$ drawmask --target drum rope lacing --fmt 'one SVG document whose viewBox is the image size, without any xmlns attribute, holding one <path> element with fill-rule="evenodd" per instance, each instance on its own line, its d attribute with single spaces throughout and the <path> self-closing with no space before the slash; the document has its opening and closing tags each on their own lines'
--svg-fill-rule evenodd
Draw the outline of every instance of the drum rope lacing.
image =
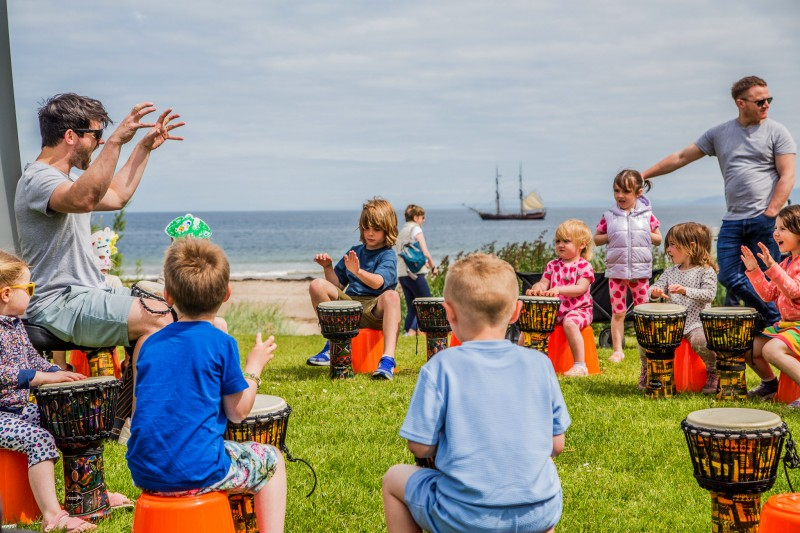
<svg viewBox="0 0 800 533">
<path fill-rule="evenodd" d="M 177 314 L 171 306 L 167 305 L 167 309 L 154 309 L 147 305 L 145 301 L 147 299 L 153 299 L 162 302 L 166 304 L 166 300 L 163 298 L 144 289 L 137 284 L 134 284 L 132 288 L 132 296 L 134 291 L 134 290 L 139 293 L 139 301 L 144 309 L 151 314 L 156 315 L 161 315 L 172 314 L 174 321 L 178 321 Z"/>
<path fill-rule="evenodd" d="M 795 492 L 788 474 L 788 468 L 795 469 L 800 467 L 800 460 L 795 443 L 792 437 L 791 431 L 788 431 L 788 436 L 786 444 L 786 452 L 783 458 L 784 470 L 790 492 Z"/>
<path fill-rule="evenodd" d="M 294 458 L 288 450 L 284 444 L 282 447 L 287 461 L 292 462 L 300 462 L 306 465 L 311 470 L 314 480 L 312 488 L 310 492 L 306 496 L 307 498 L 311 496 L 314 492 L 316 488 L 317 484 L 317 476 L 315 471 L 311 465 L 305 460 L 300 458 Z"/>
</svg>

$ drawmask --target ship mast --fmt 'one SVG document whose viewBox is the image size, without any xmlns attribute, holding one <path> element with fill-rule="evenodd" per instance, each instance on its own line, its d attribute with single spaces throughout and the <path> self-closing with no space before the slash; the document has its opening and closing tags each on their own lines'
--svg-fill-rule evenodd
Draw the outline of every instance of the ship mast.
<svg viewBox="0 0 800 533">
<path fill-rule="evenodd" d="M 498 168 L 496 165 L 496 211 L 497 215 L 500 215 L 500 205 L 499 184 L 499 177 L 500 177 Z"/>
<path fill-rule="evenodd" d="M 520 162 L 519 175 L 519 190 L 520 210 L 520 214 L 523 214 L 524 210 L 523 188 L 522 187 L 522 169 L 521 164 Z"/>
</svg>

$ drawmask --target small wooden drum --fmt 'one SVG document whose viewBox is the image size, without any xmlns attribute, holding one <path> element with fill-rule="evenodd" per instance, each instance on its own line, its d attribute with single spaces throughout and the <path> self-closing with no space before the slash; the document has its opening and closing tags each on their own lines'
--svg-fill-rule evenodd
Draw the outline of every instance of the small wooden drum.
<svg viewBox="0 0 800 533">
<path fill-rule="evenodd" d="M 419 329 L 426 334 L 427 354 L 428 360 L 440 351 L 447 348 L 448 335 L 451 330 L 443 304 L 445 298 L 439 297 L 423 297 L 421 298 L 416 298 L 413 303 L 416 310 Z"/>
<path fill-rule="evenodd" d="M 529 348 L 536 349 L 547 354 L 549 336 L 555 330 L 560 303 L 559 297 L 535 296 L 518 296 L 523 305 L 517 323 L 524 337 L 524 345 Z"/>
<path fill-rule="evenodd" d="M 688 309 L 681 305 L 664 303 L 651 303 L 635 306 L 633 312 L 633 318 L 637 341 L 644 350 L 647 360 L 647 384 L 645 395 L 651 398 L 656 398 L 660 397 L 669 398 L 675 395 L 674 364 L 675 349 L 679 346 L 682 339 Z"/>
<path fill-rule="evenodd" d="M 104 477 L 103 450 L 102 440 L 110 436 L 114 420 L 114 413 L 120 382 L 110 376 L 100 376 L 74 382 L 42 385 L 33 389 L 38 406 L 42 426 L 54 435 L 57 446 L 62 451 L 65 480 L 65 507 L 69 514 L 93 521 L 101 519 L 109 514 L 110 509 Z"/>
<path fill-rule="evenodd" d="M 701 487 L 711 492 L 712 504 L 712 531 L 757 532 L 760 512 L 760 495 L 771 488 L 775 481 L 784 440 L 788 430 L 778 415 L 762 410 L 734 408 L 711 408 L 690 413 L 681 423 L 686 439 L 696 479 Z"/>
<path fill-rule="evenodd" d="M 709 349 L 715 351 L 717 358 L 717 367 L 719 379 L 719 387 L 716 399 L 728 399 L 735 400 L 747 398 L 745 353 L 752 349 L 758 318 L 756 309 L 744 307 L 721 307 L 706 309 L 700 312 L 700 316 Z"/>
<path fill-rule="evenodd" d="M 331 379 L 345 379 L 353 377 L 352 360 L 352 338 L 358 335 L 361 316 L 363 308 L 360 302 L 348 300 L 337 300 L 339 301 L 322 302 L 317 307 L 317 312 L 322 335 L 330 341 L 330 365 L 329 370 Z"/>
<path fill-rule="evenodd" d="M 285 453 L 285 440 L 289 416 L 292 412 L 290 407 L 281 397 L 258 394 L 248 417 L 239 423 L 228 422 L 227 428 L 224 435 L 225 439 L 239 442 L 252 441 L 264 444 L 270 444 Z M 229 500 L 236 532 L 258 533 L 253 494 L 230 494 Z"/>
</svg>

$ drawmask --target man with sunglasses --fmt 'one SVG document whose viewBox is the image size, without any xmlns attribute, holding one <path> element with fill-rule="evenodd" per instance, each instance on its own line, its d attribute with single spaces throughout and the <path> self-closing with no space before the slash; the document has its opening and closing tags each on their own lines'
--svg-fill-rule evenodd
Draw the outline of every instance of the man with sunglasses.
<svg viewBox="0 0 800 533">
<path fill-rule="evenodd" d="M 137 104 L 104 141 L 104 129 L 113 122 L 100 101 L 68 92 L 57 95 L 44 102 L 38 113 L 43 148 L 35 162 L 27 165 L 17 185 L 15 210 L 22 255 L 30 265 L 36 290 L 27 309 L 28 321 L 44 327 L 63 340 L 90 347 L 126 346 L 172 321 L 171 315 L 148 314 L 126 288 L 110 289 L 95 262 L 91 247 L 90 213 L 97 211 L 114 211 L 124 208 L 139 185 L 151 153 L 168 140 L 183 140 L 170 133 L 185 123 L 173 121 L 180 116 L 167 109 L 152 123 L 143 122 L 145 117 L 157 110 L 150 102 Z M 141 129 L 148 130 L 134 147 L 126 163 L 117 171 L 121 149 Z M 71 174 L 73 167 L 84 171 L 79 177 Z M 94 162 L 91 156 L 102 146 Z"/>
<path fill-rule="evenodd" d="M 773 99 L 764 80 L 755 76 L 748 76 L 733 84 L 731 94 L 738 111 L 738 117 L 708 130 L 694 143 L 668 156 L 641 174 L 647 179 L 670 173 L 707 155 L 717 157 L 724 181 L 727 212 L 723 219 L 717 243 L 718 279 L 727 290 L 726 304 L 737 305 L 740 299 L 748 306 L 756 308 L 769 324 L 779 321 L 780 315 L 774 303 L 761 301 L 744 273 L 744 266 L 740 258 L 742 246 L 747 246 L 755 254 L 761 252 L 756 243 L 761 242 L 768 246 L 774 259 L 779 260 L 780 255 L 777 244 L 772 237 L 776 215 L 787 202 L 795 181 L 796 144 L 788 130 L 782 125 L 768 118 L 768 112 Z"/>
</svg>

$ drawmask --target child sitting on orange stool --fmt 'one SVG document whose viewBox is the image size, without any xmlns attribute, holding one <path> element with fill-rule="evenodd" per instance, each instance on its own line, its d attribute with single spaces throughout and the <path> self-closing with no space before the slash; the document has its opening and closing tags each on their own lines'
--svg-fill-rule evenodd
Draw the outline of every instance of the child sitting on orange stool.
<svg viewBox="0 0 800 533">
<path fill-rule="evenodd" d="M 548 342 L 548 357 L 551 361 L 555 371 L 559 374 L 566 372 L 574 365 L 574 357 L 568 342 L 562 325 L 557 325 L 553 332 L 550 336 Z M 587 326 L 580 331 L 584 342 L 584 356 L 589 375 L 593 375 L 601 373 L 597 351 L 593 331 L 591 326 Z"/>
</svg>

